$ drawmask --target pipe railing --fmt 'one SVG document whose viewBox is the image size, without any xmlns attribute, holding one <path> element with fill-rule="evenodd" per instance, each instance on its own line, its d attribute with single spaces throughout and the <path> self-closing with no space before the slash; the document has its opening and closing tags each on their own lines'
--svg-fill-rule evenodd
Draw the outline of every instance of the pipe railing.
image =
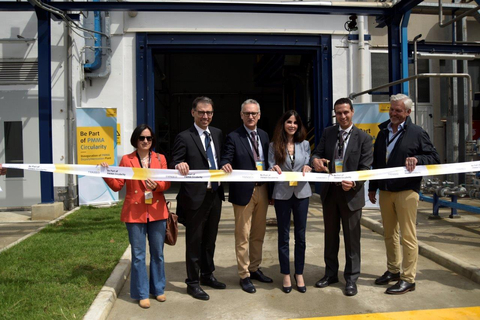
<svg viewBox="0 0 480 320">
<path fill-rule="evenodd" d="M 466 16 L 476 12 L 480 10 L 480 5 L 462 13 L 454 18 L 455 19 L 450 20 L 445 23 L 443 21 L 443 11 L 442 0 L 440 0 L 438 1 L 439 5 L 439 25 L 442 29 L 443 28 L 450 25 L 451 24 L 458 21 Z"/>
<path fill-rule="evenodd" d="M 454 77 L 462 78 L 466 78 L 468 83 L 468 106 L 469 114 L 468 116 L 469 128 L 472 128 L 472 109 L 473 103 L 472 84 L 472 80 L 470 75 L 466 73 L 423 73 L 398 80 L 357 93 L 352 93 L 348 96 L 352 100 L 361 95 L 374 92 L 384 88 L 386 88 L 403 83 L 409 81 L 421 78 L 456 78 Z M 468 135 L 467 139 L 470 140 L 472 139 L 472 134 L 471 130 L 468 130 Z"/>
</svg>

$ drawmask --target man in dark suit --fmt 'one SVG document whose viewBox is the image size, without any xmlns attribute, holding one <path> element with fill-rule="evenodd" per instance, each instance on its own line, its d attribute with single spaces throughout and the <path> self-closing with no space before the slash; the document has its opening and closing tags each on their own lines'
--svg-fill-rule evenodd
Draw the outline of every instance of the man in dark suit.
<svg viewBox="0 0 480 320">
<path fill-rule="evenodd" d="M 338 262 L 340 222 L 342 223 L 346 256 L 346 262 L 344 276 L 346 283 L 344 295 L 351 296 L 358 294 L 356 283 L 360 273 L 360 239 L 361 231 L 360 220 L 362 212 L 362 208 L 365 204 L 364 187 L 364 181 L 343 181 L 339 183 L 326 183 L 321 193 L 325 232 L 324 258 L 326 265 L 326 272 L 324 277 L 315 284 L 316 287 L 324 288 L 338 281 L 339 262 Z M 312 156 L 312 164 L 317 172 L 343 172 L 363 170 L 369 170 L 373 160 L 372 137 L 354 126 L 352 120 L 354 112 L 352 103 L 347 97 L 335 101 L 334 110 L 338 125 L 326 128 L 323 133 L 321 139 Z"/>
<path fill-rule="evenodd" d="M 221 208 L 224 195 L 223 186 L 216 182 L 182 182 L 177 198 L 177 209 L 186 219 L 186 243 L 187 293 L 197 299 L 208 300 L 209 296 L 199 285 L 206 285 L 216 289 L 225 289 L 226 285 L 218 281 L 212 273 L 215 269 L 214 260 L 215 245 L 221 213 Z M 190 169 L 194 170 L 209 169 L 218 169 L 223 141 L 222 130 L 209 126 L 213 117 L 213 101 L 206 97 L 198 97 L 193 101 L 191 113 L 194 120 L 194 125 L 176 136 L 172 153 L 173 160 L 171 166 L 178 170 L 183 175 L 187 175 Z"/>
<path fill-rule="evenodd" d="M 259 268 L 262 260 L 262 250 L 266 228 L 266 217 L 268 206 L 268 188 L 266 183 L 256 182 L 237 182 L 229 184 L 229 200 L 233 205 L 235 220 L 235 246 L 240 284 L 243 290 L 249 293 L 257 292 L 251 279 L 269 283 L 273 280 L 264 275 Z M 268 154 L 269 138 L 267 133 L 256 126 L 261 115 L 259 103 L 251 98 L 242 103 L 240 115 L 244 124 L 227 136 L 220 165 L 223 170 L 228 173 L 234 169 L 245 170 L 266 170 Z"/>
</svg>

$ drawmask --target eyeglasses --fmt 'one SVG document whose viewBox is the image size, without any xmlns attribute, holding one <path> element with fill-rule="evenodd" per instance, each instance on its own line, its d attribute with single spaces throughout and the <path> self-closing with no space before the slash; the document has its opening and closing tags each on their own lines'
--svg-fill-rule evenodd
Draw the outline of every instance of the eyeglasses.
<svg viewBox="0 0 480 320">
<path fill-rule="evenodd" d="M 145 139 L 150 142 L 151 140 L 152 142 L 152 136 L 139 136 L 138 140 L 140 141 L 144 141 Z"/>
<path fill-rule="evenodd" d="M 208 117 L 212 117 L 214 112 L 212 111 L 199 111 L 195 110 L 198 114 L 199 116 L 204 117 L 202 116 L 207 115 Z"/>
<path fill-rule="evenodd" d="M 259 112 L 242 112 L 242 114 L 246 117 L 248 117 L 253 116 L 251 117 L 256 118 L 258 116 Z"/>
</svg>

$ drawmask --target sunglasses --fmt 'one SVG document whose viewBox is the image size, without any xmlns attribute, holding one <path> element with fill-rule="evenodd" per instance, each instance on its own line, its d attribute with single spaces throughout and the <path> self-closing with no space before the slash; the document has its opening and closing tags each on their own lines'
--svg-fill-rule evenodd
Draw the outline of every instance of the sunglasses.
<svg viewBox="0 0 480 320">
<path fill-rule="evenodd" d="M 144 141 L 145 139 L 150 142 L 151 140 L 152 142 L 152 136 L 139 136 L 138 140 L 140 141 Z"/>
</svg>

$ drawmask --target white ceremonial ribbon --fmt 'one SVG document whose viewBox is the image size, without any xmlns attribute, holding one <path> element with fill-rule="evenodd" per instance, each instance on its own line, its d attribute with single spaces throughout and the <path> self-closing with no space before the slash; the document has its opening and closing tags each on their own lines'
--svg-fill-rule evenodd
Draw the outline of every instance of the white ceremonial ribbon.
<svg viewBox="0 0 480 320">
<path fill-rule="evenodd" d="M 281 175 L 275 171 L 235 170 L 231 173 L 226 173 L 222 170 L 190 170 L 188 175 L 184 176 L 179 174 L 178 170 L 123 167 L 113 166 L 106 168 L 100 166 L 88 165 L 48 164 L 3 164 L 3 168 L 11 168 L 36 171 L 69 174 L 98 177 L 138 180 L 152 179 L 158 181 L 187 182 L 206 182 L 210 181 L 229 182 L 244 182 L 248 181 L 265 182 L 299 181 L 306 182 L 340 182 L 344 180 L 353 181 L 391 179 L 472 172 L 480 172 L 480 161 L 458 163 L 416 166 L 415 170 L 411 172 L 402 167 L 336 173 L 330 174 L 309 172 L 304 175 L 300 172 L 289 172 L 283 171 Z"/>
</svg>

